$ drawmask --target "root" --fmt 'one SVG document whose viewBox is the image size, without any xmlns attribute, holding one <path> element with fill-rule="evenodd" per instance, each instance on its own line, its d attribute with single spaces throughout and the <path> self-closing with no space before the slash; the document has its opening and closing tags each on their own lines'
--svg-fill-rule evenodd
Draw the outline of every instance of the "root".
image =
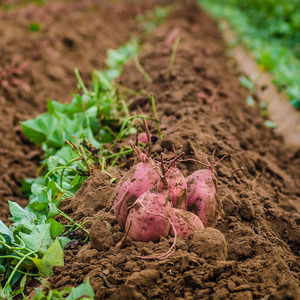
<svg viewBox="0 0 300 300">
<path fill-rule="evenodd" d="M 137 256 L 137 258 L 148 260 L 161 259 L 166 257 L 172 254 L 175 250 L 174 248 L 175 248 L 177 240 L 177 232 L 175 227 L 173 223 L 170 218 L 166 217 L 161 214 L 157 214 L 152 212 L 146 211 L 147 213 L 162 217 L 163 218 L 168 220 L 173 229 L 174 233 L 174 239 L 172 244 L 168 251 L 158 256 Z"/>
<path fill-rule="evenodd" d="M 121 240 L 116 244 L 116 248 L 122 249 L 123 248 L 124 248 L 126 242 L 128 237 L 128 234 L 132 224 L 132 220 L 131 220 L 128 228 L 125 233 L 125 234 Z"/>
<path fill-rule="evenodd" d="M 191 159 L 185 159 L 179 160 L 177 161 L 183 162 L 192 161 L 200 164 L 206 167 L 213 172 L 215 167 L 225 158 L 228 156 L 226 155 L 225 155 L 219 159 L 216 163 L 213 164 L 209 162 L 208 157 L 206 154 L 206 163 L 204 163 L 198 160 L 190 158 Z M 213 156 L 214 158 L 214 153 Z"/>
</svg>

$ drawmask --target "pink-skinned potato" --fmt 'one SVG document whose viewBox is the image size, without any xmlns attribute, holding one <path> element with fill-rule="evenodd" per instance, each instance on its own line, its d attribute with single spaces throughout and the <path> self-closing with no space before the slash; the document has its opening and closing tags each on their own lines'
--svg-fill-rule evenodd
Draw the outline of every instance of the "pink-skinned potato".
<svg viewBox="0 0 300 300">
<path fill-rule="evenodd" d="M 213 174 L 211 170 L 206 169 L 202 170 L 199 170 L 193 173 L 193 174 L 186 178 L 187 188 L 187 206 L 188 211 L 195 213 L 201 220 L 204 226 L 213 226 L 216 220 L 217 216 L 216 210 L 217 206 L 215 195 L 216 191 L 215 185 L 213 179 Z"/>
<path fill-rule="evenodd" d="M 147 160 L 138 163 L 131 168 L 121 179 L 118 184 L 116 188 L 116 192 L 114 198 L 114 212 L 120 226 L 122 230 L 124 230 L 128 213 L 128 207 L 132 205 L 142 194 L 152 189 L 157 183 L 161 181 L 161 177 L 157 167 L 152 160 Z"/>
<path fill-rule="evenodd" d="M 202 222 L 199 217 L 195 214 L 191 212 L 184 210 L 176 208 L 173 208 L 172 211 L 171 221 L 173 224 L 175 228 L 177 235 L 183 238 L 187 238 L 189 235 L 195 231 L 198 231 L 204 229 L 204 226 Z M 173 227 L 171 225 L 170 229 L 170 233 L 173 237 L 175 235 Z"/>
<path fill-rule="evenodd" d="M 187 209 L 187 196 L 186 194 L 187 190 L 187 186 L 186 181 L 180 170 L 175 167 L 171 167 L 171 168 L 168 172 L 168 178 L 169 190 L 172 200 L 173 205 L 175 208 L 179 208 L 185 210 Z"/>
<path fill-rule="evenodd" d="M 127 219 L 125 229 L 126 233 L 128 230 L 128 236 L 137 241 L 146 242 L 150 241 L 155 242 L 159 241 L 160 237 L 167 237 L 170 229 L 170 222 L 169 220 L 171 216 L 172 206 L 171 198 L 169 194 L 168 190 L 162 191 L 155 191 L 154 189 L 145 193 L 138 198 L 130 210 Z"/>
</svg>

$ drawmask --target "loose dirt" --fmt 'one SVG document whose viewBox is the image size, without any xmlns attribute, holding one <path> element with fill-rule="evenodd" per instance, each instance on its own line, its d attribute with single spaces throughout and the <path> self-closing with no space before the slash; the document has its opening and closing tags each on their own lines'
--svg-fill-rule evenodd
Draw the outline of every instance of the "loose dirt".
<svg viewBox="0 0 300 300">
<path fill-rule="evenodd" d="M 78 68 L 85 82 L 89 83 L 92 69 L 103 69 L 107 48 L 117 48 L 128 41 L 130 37 L 141 31 L 135 19 L 136 15 L 150 9 L 155 5 L 156 1 L 144 1 L 138 5 L 134 5 L 134 1 L 129 3 L 125 1 L 117 5 L 107 1 L 88 1 L 65 2 L 48 1 L 46 6 L 39 7 L 32 4 L 19 10 L 10 12 L 0 12 L 0 118 L 1 122 L 0 131 L 1 146 L 0 151 L 0 219 L 8 218 L 8 209 L 7 200 L 17 201 L 24 206 L 27 201 L 19 190 L 22 178 L 35 177 L 41 158 L 42 152 L 31 144 L 23 134 L 19 122 L 32 118 L 41 113 L 46 111 L 48 98 L 68 103 L 72 98 L 71 91 L 76 91 L 76 78 L 74 74 L 74 68 Z M 29 27 L 32 22 L 40 23 L 40 32 L 30 32 Z"/>
<path fill-rule="evenodd" d="M 205 161 L 207 154 L 210 161 L 216 161 L 226 154 L 228 156 L 215 168 L 215 180 L 217 188 L 217 198 L 223 207 L 216 227 L 193 233 L 187 240 L 178 239 L 175 252 L 165 259 L 148 261 L 136 256 L 158 255 L 167 251 L 172 243 L 174 238 L 162 239 L 158 244 L 134 242 L 129 239 L 124 249 L 118 249 L 114 246 L 123 236 L 113 215 L 107 212 L 111 205 L 115 184 L 111 184 L 108 176 L 95 170 L 82 186 L 74 198 L 68 198 L 62 204 L 62 209 L 79 222 L 86 222 L 85 226 L 90 232 L 90 243 L 83 245 L 80 241 L 73 244 L 73 248 L 66 251 L 65 267 L 55 267 L 55 276 L 49 279 L 52 288 L 62 288 L 76 285 L 89 278 L 98 299 L 300 299 L 299 281 L 300 271 L 299 257 L 300 215 L 296 208 L 300 198 L 300 149 L 284 145 L 282 137 L 265 127 L 257 107 L 249 107 L 246 103 L 247 91 L 241 88 L 235 62 L 226 56 L 226 49 L 216 24 L 192 2 L 187 1 L 177 5 L 165 25 L 158 28 L 150 35 L 143 35 L 143 50 L 139 58 L 142 65 L 153 80 L 150 85 L 130 63 L 119 80 L 120 85 L 134 89 L 140 88 L 145 90 L 145 96 L 132 96 L 131 110 L 151 114 L 151 107 L 147 95 L 148 91 L 154 94 L 163 135 L 154 145 L 154 152 L 170 155 L 173 144 L 178 152 L 185 151 L 185 157 Z M 39 158 L 40 152 L 24 161 L 20 155 L 7 150 L 2 156 L 24 169 L 19 179 L 13 177 L 17 190 L 21 177 L 31 174 Z M 177 164 L 185 176 L 203 167 L 195 162 L 190 161 Z M 180 40 L 173 69 L 169 77 L 169 63 L 174 39 L 178 36 Z M 32 145 L 23 146 L 25 141 L 18 128 L 19 142 L 10 141 L 20 151 L 27 148 L 27 155 L 32 155 Z M 44 110 L 37 111 L 37 105 L 23 100 L 27 109 L 36 107 L 32 115 Z M 114 170 L 119 179 L 127 168 Z M 151 133 L 157 135 L 155 123 L 150 123 Z M 25 172 L 25 162 L 30 162 L 29 171 Z M 6 171 L 15 174 L 9 167 Z M 25 118 L 24 112 L 18 120 Z M 54 86 L 62 86 L 60 81 Z M 48 97 L 52 90 L 48 89 Z M 21 197 L 14 196 L 19 201 Z"/>
</svg>

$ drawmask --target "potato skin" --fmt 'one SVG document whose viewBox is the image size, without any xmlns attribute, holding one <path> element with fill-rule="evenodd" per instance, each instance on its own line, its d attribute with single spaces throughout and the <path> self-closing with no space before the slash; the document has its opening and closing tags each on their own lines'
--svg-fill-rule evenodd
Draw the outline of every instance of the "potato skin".
<svg viewBox="0 0 300 300">
<path fill-rule="evenodd" d="M 212 226 L 215 221 L 217 216 L 216 211 L 216 205 L 217 205 L 215 197 L 216 190 L 215 185 L 213 181 L 213 174 L 211 170 L 206 169 L 204 170 L 199 170 L 193 173 L 193 174 L 186 178 L 187 188 L 187 203 L 188 211 L 195 213 L 202 221 L 204 226 Z"/>
<path fill-rule="evenodd" d="M 168 173 L 169 192 L 172 198 L 172 202 L 174 207 L 179 208 L 185 210 L 187 209 L 187 196 L 186 198 L 187 186 L 186 181 L 180 170 L 175 167 L 171 167 L 171 168 Z"/>
<path fill-rule="evenodd" d="M 204 226 L 202 222 L 199 217 L 195 214 L 191 212 L 184 210 L 176 208 L 173 208 L 172 211 L 171 221 L 173 224 L 175 228 L 177 235 L 182 237 L 183 238 L 187 238 L 192 232 L 197 231 L 204 229 Z M 171 225 L 170 229 L 170 233 L 173 237 L 175 235 L 173 227 Z"/>
<path fill-rule="evenodd" d="M 116 192 L 114 196 L 114 212 L 117 218 L 119 224 L 122 230 L 124 230 L 127 217 L 128 213 L 128 207 L 132 205 L 142 194 L 152 189 L 157 183 L 157 182 L 161 181 L 161 177 L 157 171 L 157 167 L 153 164 L 148 161 L 144 162 L 141 162 L 133 166 L 121 179 L 118 184 L 116 188 Z"/>
<path fill-rule="evenodd" d="M 167 237 L 170 229 L 170 221 L 172 206 L 171 198 L 168 191 L 165 191 L 156 193 L 152 191 L 146 192 L 137 199 L 133 207 L 131 208 L 127 218 L 125 229 L 126 233 L 128 229 L 128 236 L 132 238 L 133 240 L 138 241 L 146 242 L 150 241 L 155 242 L 159 241 L 160 237 Z"/>
</svg>

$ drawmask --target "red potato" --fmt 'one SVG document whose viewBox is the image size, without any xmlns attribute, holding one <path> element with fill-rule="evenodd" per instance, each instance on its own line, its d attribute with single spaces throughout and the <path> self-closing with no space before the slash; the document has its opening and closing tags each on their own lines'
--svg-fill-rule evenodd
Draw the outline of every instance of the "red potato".
<svg viewBox="0 0 300 300">
<path fill-rule="evenodd" d="M 172 206 L 171 198 L 167 189 L 162 190 L 161 188 L 156 187 L 151 190 L 145 193 L 136 200 L 134 204 L 130 209 L 127 219 L 126 223 L 125 230 L 128 234 L 133 240 L 138 241 L 146 242 L 151 241 L 155 242 L 159 241 L 160 237 L 167 237 L 170 229 L 170 221 Z"/>
<path fill-rule="evenodd" d="M 138 137 L 138 142 L 143 143 L 147 143 L 148 139 L 147 141 L 147 133 L 145 132 L 143 132 L 139 134 Z"/>
<path fill-rule="evenodd" d="M 175 167 L 171 167 L 169 171 L 168 172 L 167 177 L 169 185 L 169 192 L 171 196 L 173 205 L 176 209 L 177 208 L 185 210 L 187 209 L 187 198 L 186 194 L 187 190 L 187 186 L 186 181 L 184 177 L 180 171 Z"/>
<path fill-rule="evenodd" d="M 171 221 L 174 225 L 170 227 L 170 234 L 174 236 L 175 234 L 174 230 L 176 230 L 177 235 L 186 238 L 193 232 L 195 231 L 204 229 L 204 226 L 202 222 L 199 217 L 195 214 L 191 212 L 184 210 L 176 208 L 173 208 L 172 211 Z"/>
<path fill-rule="evenodd" d="M 141 162 L 131 168 L 119 182 L 116 188 L 116 193 L 114 199 L 114 212 L 116 216 L 121 229 L 124 229 L 128 213 L 128 207 L 132 205 L 141 195 L 150 190 L 158 183 L 161 179 L 157 166 L 151 161 L 144 161 L 146 162 Z"/>
<path fill-rule="evenodd" d="M 122 230 L 125 228 L 126 221 L 128 213 L 128 207 L 132 205 L 141 195 L 150 190 L 160 182 L 161 182 L 161 172 L 159 166 L 150 158 L 151 150 L 151 136 L 145 119 L 143 119 L 146 131 L 148 143 L 148 149 L 147 154 L 143 153 L 137 146 L 139 133 L 139 126 L 137 126 L 136 146 L 131 145 L 137 157 L 136 162 L 137 164 L 132 167 L 120 180 L 116 188 L 116 192 L 114 196 L 114 202 L 113 209 L 119 224 Z"/>
<path fill-rule="evenodd" d="M 212 226 L 216 220 L 217 215 L 216 212 L 216 206 L 215 191 L 216 193 L 215 185 L 213 181 L 213 174 L 212 170 L 204 169 L 195 172 L 186 179 L 187 187 L 187 203 L 188 211 L 195 213 L 201 220 L 204 226 Z"/>
</svg>

